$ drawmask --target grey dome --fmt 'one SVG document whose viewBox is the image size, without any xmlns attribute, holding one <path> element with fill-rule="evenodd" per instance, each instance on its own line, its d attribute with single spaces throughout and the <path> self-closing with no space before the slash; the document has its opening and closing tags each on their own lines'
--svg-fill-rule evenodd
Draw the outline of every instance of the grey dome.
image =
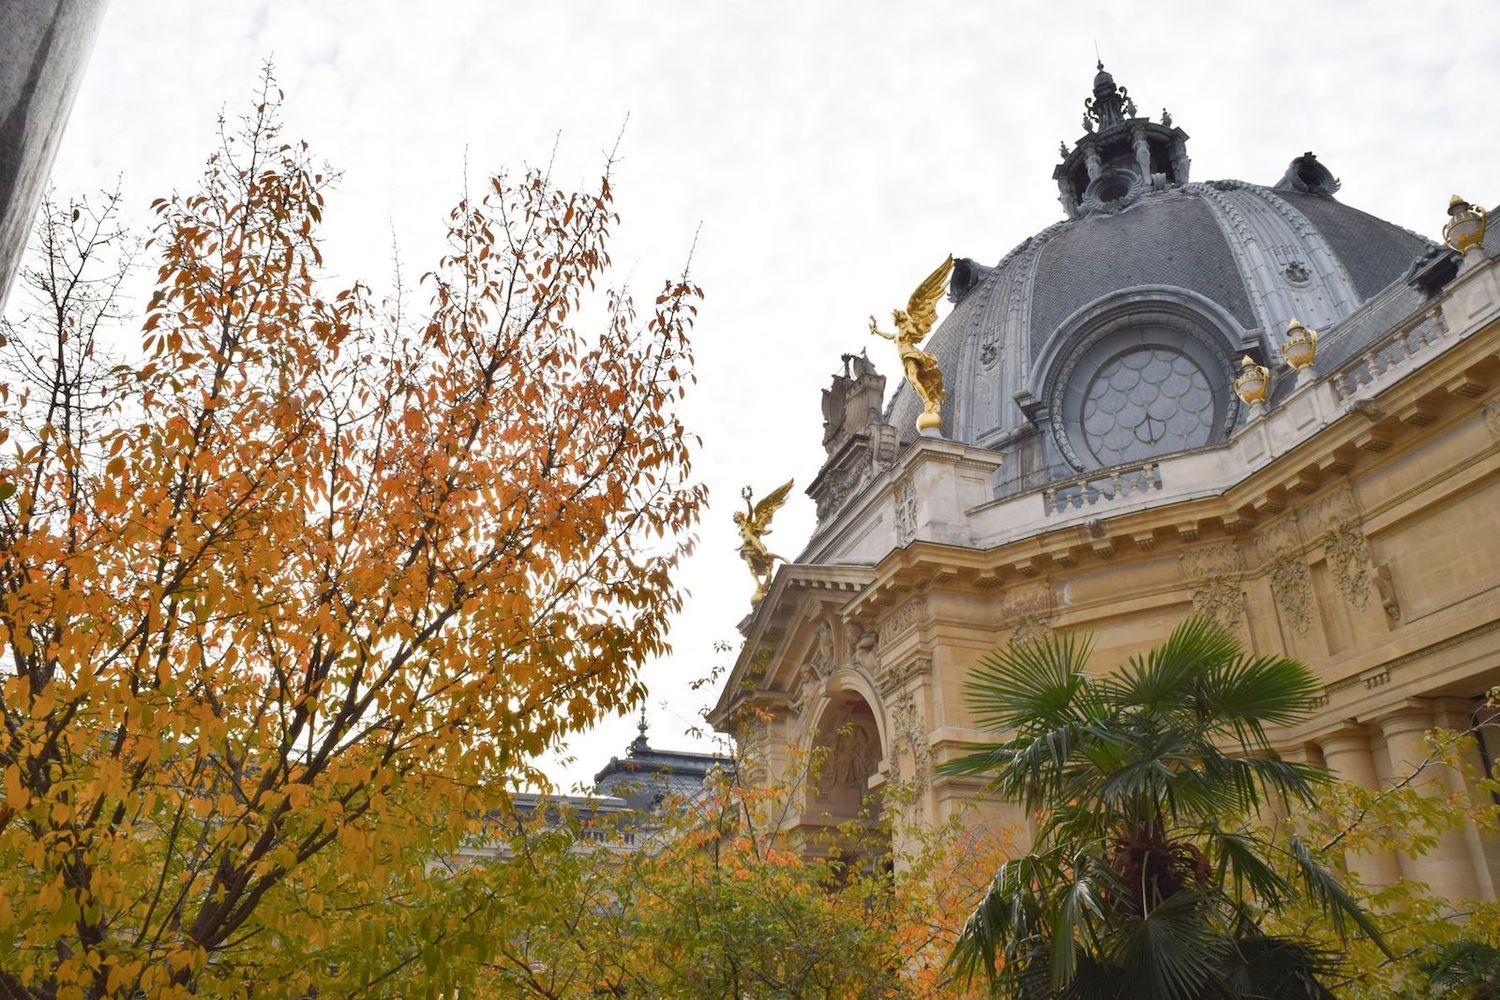
<svg viewBox="0 0 1500 1000">
<path fill-rule="evenodd" d="M 1325 331 L 1393 282 L 1432 244 L 1422 238 L 1315 191 L 1280 190 L 1238 181 L 1208 181 L 1146 191 L 1050 227 L 1019 245 L 993 268 L 960 260 L 949 293 L 955 305 L 925 346 L 938 357 L 947 388 L 942 434 L 955 441 L 990 447 L 1048 423 L 1069 399 L 1084 407 L 1103 390 L 1082 373 L 1085 368 L 1120 386 L 1134 378 L 1127 370 L 1146 364 L 1185 385 L 1211 384 L 1215 393 L 1227 397 L 1227 366 L 1242 352 L 1269 358 L 1291 317 Z M 1086 428 L 1073 449 L 1065 429 L 1044 446 L 1048 478 L 1137 453 L 1115 432 L 1115 445 L 1089 456 Z M 889 418 L 904 441 L 912 439 L 920 403 L 904 382 L 892 400 Z M 1228 428 L 1236 418 L 1237 403 L 1220 398 L 1213 419 Z M 1182 447 L 1202 445 L 1201 427 L 1183 433 Z M 1138 420 L 1156 403 L 1142 398 Z M 1117 360 L 1123 351 L 1140 355 L 1128 364 Z M 1082 428 L 1084 413 L 1070 417 Z"/>
</svg>

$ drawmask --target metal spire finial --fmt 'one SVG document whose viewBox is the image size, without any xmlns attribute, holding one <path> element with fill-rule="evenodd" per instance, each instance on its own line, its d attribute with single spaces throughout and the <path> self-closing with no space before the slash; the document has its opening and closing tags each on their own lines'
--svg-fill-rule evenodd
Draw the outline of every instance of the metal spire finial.
<svg viewBox="0 0 1500 1000">
<path fill-rule="evenodd" d="M 630 744 L 628 748 L 628 755 L 632 757 L 649 750 L 647 735 L 648 726 L 646 716 L 646 705 L 644 700 L 640 707 L 640 716 L 637 728 L 639 734 Z"/>
</svg>

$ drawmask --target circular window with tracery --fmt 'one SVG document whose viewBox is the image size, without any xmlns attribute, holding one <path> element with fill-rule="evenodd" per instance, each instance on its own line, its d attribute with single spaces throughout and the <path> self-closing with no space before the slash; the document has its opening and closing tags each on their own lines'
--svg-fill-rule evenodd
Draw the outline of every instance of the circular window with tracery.
<svg viewBox="0 0 1500 1000">
<path fill-rule="evenodd" d="M 1221 339 L 1179 314 L 1144 314 L 1139 310 L 1095 324 L 1075 341 L 1049 379 L 1048 406 L 1054 437 L 1068 462 L 1081 471 L 1143 462 L 1163 455 L 1200 448 L 1226 439 L 1238 411 L 1229 388 L 1233 376 L 1232 359 Z"/>
<path fill-rule="evenodd" d="M 1187 450 L 1209 444 L 1214 430 L 1214 396 L 1208 379 L 1201 367 L 1185 354 L 1165 347 L 1153 347 L 1119 354 L 1099 368 L 1084 394 L 1082 417 L 1083 436 L 1094 459 L 1103 467 L 1137 461 L 1168 451 Z"/>
</svg>

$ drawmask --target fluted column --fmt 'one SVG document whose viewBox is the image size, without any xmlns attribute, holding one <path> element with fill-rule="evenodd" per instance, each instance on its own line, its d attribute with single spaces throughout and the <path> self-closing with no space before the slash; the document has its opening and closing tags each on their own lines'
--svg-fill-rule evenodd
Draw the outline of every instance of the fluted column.
<svg viewBox="0 0 1500 1000">
<path fill-rule="evenodd" d="M 1379 786 L 1367 728 L 1359 725 L 1350 725 L 1319 738 L 1318 742 L 1329 770 L 1338 779 L 1375 792 Z M 1392 884 L 1401 877 L 1401 869 L 1394 851 L 1386 849 L 1373 849 L 1364 851 L 1345 851 L 1345 867 L 1367 885 L 1384 886 Z"/>
<path fill-rule="evenodd" d="M 1398 783 L 1417 773 L 1408 786 L 1425 795 L 1445 796 L 1447 792 L 1443 766 L 1434 763 L 1417 772 L 1430 755 L 1424 740 L 1425 734 L 1436 725 L 1431 706 L 1420 702 L 1412 702 L 1380 720 L 1390 759 L 1392 784 Z M 1452 899 L 1474 898 L 1477 894 L 1476 875 L 1463 831 L 1450 829 L 1442 833 L 1432 849 L 1419 857 L 1400 856 L 1403 876 L 1425 882 L 1436 895 Z"/>
</svg>

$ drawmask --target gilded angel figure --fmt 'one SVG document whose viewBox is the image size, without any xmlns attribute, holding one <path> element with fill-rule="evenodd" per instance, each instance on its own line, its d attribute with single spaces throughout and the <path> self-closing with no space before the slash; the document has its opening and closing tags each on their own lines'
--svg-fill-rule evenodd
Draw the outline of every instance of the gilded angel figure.
<svg viewBox="0 0 1500 1000">
<path fill-rule="evenodd" d="M 895 309 L 892 314 L 897 333 L 891 334 L 880 331 L 876 318 L 870 317 L 871 334 L 893 341 L 897 344 L 906 379 L 923 402 L 923 411 L 915 421 L 918 432 L 941 430 L 940 409 L 946 397 L 942 374 L 935 356 L 920 349 L 919 345 L 931 329 L 936 319 L 936 305 L 946 292 L 953 264 L 951 255 L 912 292 L 906 310 Z"/>
<path fill-rule="evenodd" d="M 739 532 L 741 543 L 738 550 L 756 580 L 757 587 L 752 601 L 758 604 L 765 594 L 776 561 L 788 560 L 769 551 L 762 539 L 771 532 L 769 526 L 772 517 L 786 502 L 794 483 L 790 480 L 756 503 L 753 502 L 753 493 L 749 485 L 743 488 L 742 495 L 748 509 L 744 512 L 735 512 L 733 518 Z"/>
</svg>

